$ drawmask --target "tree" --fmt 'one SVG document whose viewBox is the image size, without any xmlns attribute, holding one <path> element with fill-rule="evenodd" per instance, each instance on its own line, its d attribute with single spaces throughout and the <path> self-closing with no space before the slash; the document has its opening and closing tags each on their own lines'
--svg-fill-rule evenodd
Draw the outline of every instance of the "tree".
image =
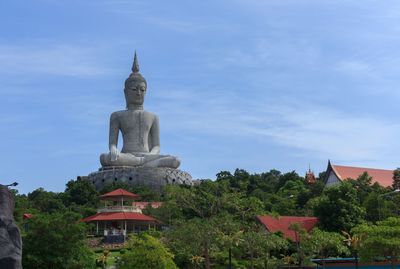
<svg viewBox="0 0 400 269">
<path fill-rule="evenodd" d="M 351 235 L 351 234 L 344 231 L 342 232 L 346 237 L 346 239 L 344 241 L 350 249 L 352 252 L 355 258 L 355 261 L 356 269 L 360 268 L 359 267 L 359 257 L 358 253 L 362 243 L 364 235 L 362 234 L 357 234 Z"/>
<path fill-rule="evenodd" d="M 277 191 L 281 188 L 285 186 L 289 181 L 296 181 L 304 183 L 304 178 L 300 176 L 294 171 L 291 172 L 287 173 L 286 173 L 282 175 L 279 177 L 279 181 L 277 185 Z"/>
<path fill-rule="evenodd" d="M 164 269 L 178 269 L 173 260 L 173 254 L 156 238 L 145 233 L 142 234 L 137 236 L 132 236 L 129 242 L 130 249 L 126 253 L 121 256 L 120 264 L 118 268 L 123 269 L 136 269 L 141 268 Z"/>
<path fill-rule="evenodd" d="M 64 201 L 67 206 L 74 204 L 84 206 L 96 207 L 99 199 L 99 194 L 96 190 L 94 185 L 90 182 L 88 180 L 84 180 L 79 177 L 76 181 L 70 180 L 66 185 L 65 191 L 63 195 Z"/>
<path fill-rule="evenodd" d="M 360 245 L 360 255 L 361 259 L 366 260 L 373 260 L 376 256 L 390 257 L 391 261 L 391 265 L 392 269 L 396 268 L 394 262 L 400 254 L 400 218 L 391 217 L 383 221 L 378 221 L 376 225 L 369 225 L 365 224 L 359 225 L 352 230 L 353 233 L 359 236 L 364 237 Z"/>
<path fill-rule="evenodd" d="M 87 248 L 84 242 L 86 235 L 86 228 L 84 223 L 78 222 L 80 215 L 72 212 L 62 212 L 64 213 L 42 214 L 37 214 L 29 220 L 29 230 L 23 238 L 23 267 L 26 269 L 49 268 L 81 269 L 94 268 L 94 253 Z"/>
<path fill-rule="evenodd" d="M 390 197 L 393 199 L 389 199 L 386 195 L 379 192 L 372 191 L 366 198 L 363 203 L 363 206 L 366 210 L 366 220 L 376 223 L 375 222 L 380 220 L 385 219 L 391 216 L 396 216 L 398 208 L 397 203 L 392 200 L 397 197 Z"/>
<path fill-rule="evenodd" d="M 265 268 L 268 268 L 269 262 L 272 257 L 272 252 L 281 251 L 287 249 L 289 244 L 287 240 L 283 239 L 282 237 L 275 234 L 266 233 L 264 230 L 254 231 L 250 230 L 250 231 L 244 233 L 242 239 L 243 237 L 243 242 L 241 243 L 241 247 L 243 251 L 248 257 L 250 261 L 250 268 L 254 268 L 255 265 L 261 265 Z"/>
<path fill-rule="evenodd" d="M 393 175 L 393 180 L 392 187 L 394 190 L 399 189 L 400 189 L 400 168 L 396 168 L 398 169 L 394 170 Z"/>
<path fill-rule="evenodd" d="M 306 254 L 302 245 L 303 245 L 303 241 L 307 242 L 310 236 L 300 223 L 292 223 L 291 225 L 290 223 L 289 229 L 295 232 L 296 242 L 296 248 L 299 264 L 301 266 L 303 266 L 304 261 Z"/>
<path fill-rule="evenodd" d="M 350 182 L 345 181 L 340 184 L 329 187 L 325 189 L 322 196 L 316 199 L 314 206 L 314 214 L 319 220 L 319 224 L 324 230 L 340 232 L 341 231 L 350 231 L 353 227 L 362 222 L 365 215 L 365 209 L 361 207 L 357 195 L 357 191 Z"/>
<path fill-rule="evenodd" d="M 367 196 L 372 190 L 372 178 L 367 172 L 363 172 L 356 180 L 348 178 L 346 182 L 350 182 L 357 191 L 357 195 L 359 203 L 362 204 Z"/>
<path fill-rule="evenodd" d="M 344 244 L 345 239 L 341 234 L 333 232 L 329 232 L 323 231 L 317 228 L 314 228 L 308 240 L 303 241 L 303 247 L 308 255 L 312 255 L 312 256 L 320 258 L 325 259 L 329 257 L 333 257 L 343 255 L 349 255 L 349 250 Z"/>
<path fill-rule="evenodd" d="M 239 246 L 243 239 L 242 238 L 243 230 L 241 230 L 238 223 L 234 221 L 231 215 L 226 214 L 220 217 L 216 222 L 217 227 L 216 234 L 219 244 L 223 250 L 228 250 L 228 257 L 229 269 L 232 269 L 232 249 Z"/>
<path fill-rule="evenodd" d="M 198 218 L 194 218 L 174 225 L 173 229 L 166 233 L 168 246 L 171 248 L 176 255 L 177 264 L 183 267 L 191 261 L 193 257 L 201 257 L 204 263 L 206 269 L 211 269 L 211 261 L 212 251 L 218 248 L 217 243 L 218 228 L 216 224 L 219 223 L 213 218 L 202 219 Z"/>
<path fill-rule="evenodd" d="M 59 193 L 50 192 L 46 191 L 42 188 L 39 188 L 28 194 L 28 198 L 32 206 L 33 207 L 41 211 L 42 212 L 49 212 L 47 213 L 57 212 L 61 211 L 65 209 L 65 207 Z"/>
</svg>

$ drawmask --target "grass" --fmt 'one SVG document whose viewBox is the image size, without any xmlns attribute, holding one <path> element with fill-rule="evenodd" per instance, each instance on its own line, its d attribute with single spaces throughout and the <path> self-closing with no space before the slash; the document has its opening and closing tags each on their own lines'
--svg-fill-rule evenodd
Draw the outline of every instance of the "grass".
<svg viewBox="0 0 400 269">
<path fill-rule="evenodd" d="M 112 251 L 112 253 L 111 251 L 107 260 L 107 266 L 115 265 L 116 257 L 122 256 L 121 255 L 119 251 Z"/>
</svg>

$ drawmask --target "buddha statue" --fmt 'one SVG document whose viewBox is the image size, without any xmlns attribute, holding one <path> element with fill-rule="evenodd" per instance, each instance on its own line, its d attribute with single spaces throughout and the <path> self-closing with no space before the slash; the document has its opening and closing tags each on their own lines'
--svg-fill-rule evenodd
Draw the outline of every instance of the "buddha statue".
<svg viewBox="0 0 400 269">
<path fill-rule="evenodd" d="M 109 135 L 109 153 L 101 154 L 100 159 L 101 164 L 104 169 L 115 167 L 157 167 L 178 168 L 180 164 L 180 160 L 176 157 L 168 155 L 160 155 L 160 140 L 159 121 L 158 116 L 143 109 L 144 100 L 147 89 L 147 83 L 144 77 L 140 74 L 137 56 L 135 51 L 134 62 L 132 68 L 132 72 L 125 82 L 124 92 L 126 101 L 126 109 L 112 113 L 110 118 Z M 123 146 L 121 151 L 117 149 L 119 132 L 121 130 L 123 141 Z"/>
</svg>

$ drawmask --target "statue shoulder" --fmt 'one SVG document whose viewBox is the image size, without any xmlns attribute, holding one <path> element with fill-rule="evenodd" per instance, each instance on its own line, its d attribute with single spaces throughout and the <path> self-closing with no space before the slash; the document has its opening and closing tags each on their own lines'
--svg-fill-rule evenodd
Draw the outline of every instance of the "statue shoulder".
<svg viewBox="0 0 400 269">
<path fill-rule="evenodd" d="M 145 111 L 144 112 L 147 118 L 148 117 L 149 118 L 158 120 L 158 116 L 155 114 L 151 112 Z"/>
<path fill-rule="evenodd" d="M 122 111 L 117 111 L 112 113 L 110 117 L 111 120 L 115 120 L 120 118 L 124 113 L 125 112 L 127 111 L 123 110 L 120 110 Z"/>
</svg>

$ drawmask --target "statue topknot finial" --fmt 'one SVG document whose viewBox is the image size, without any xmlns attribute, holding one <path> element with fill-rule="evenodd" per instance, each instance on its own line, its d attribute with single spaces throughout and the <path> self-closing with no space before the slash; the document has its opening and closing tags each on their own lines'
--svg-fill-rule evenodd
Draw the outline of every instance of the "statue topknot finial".
<svg viewBox="0 0 400 269">
<path fill-rule="evenodd" d="M 135 73 L 139 73 L 139 64 L 137 58 L 136 50 L 135 49 L 134 60 L 132 68 L 132 72 Z"/>
<path fill-rule="evenodd" d="M 128 78 L 127 78 L 125 82 L 125 86 L 126 88 L 128 84 L 134 82 L 144 82 L 146 85 L 147 88 L 147 83 L 144 77 L 140 74 L 139 69 L 139 65 L 137 57 L 136 50 L 134 56 L 134 61 L 132 67 L 132 71 Z"/>
</svg>

